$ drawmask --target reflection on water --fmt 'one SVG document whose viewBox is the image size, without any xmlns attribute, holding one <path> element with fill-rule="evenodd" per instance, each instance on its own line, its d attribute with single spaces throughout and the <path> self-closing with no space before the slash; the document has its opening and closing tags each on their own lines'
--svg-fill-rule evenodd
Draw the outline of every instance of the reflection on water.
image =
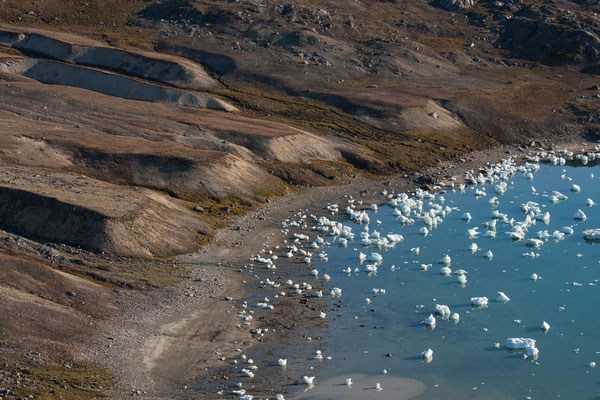
<svg viewBox="0 0 600 400">
<path fill-rule="evenodd" d="M 600 325 L 597 312 L 600 308 L 600 246 L 583 240 L 582 230 L 600 227 L 600 206 L 586 206 L 588 197 L 600 203 L 600 184 L 590 173 L 600 174 L 599 167 L 542 166 L 533 178 L 518 174 L 508 180 L 505 194 L 496 194 L 492 185 L 487 185 L 486 196 L 476 197 L 475 192 L 484 186 L 468 187 L 465 194 L 446 192 L 444 206 L 456 207 L 437 228 L 429 228 L 425 235 L 421 219 L 410 226 L 401 226 L 392 207 L 380 206 L 378 211 L 369 210 L 371 232 L 403 234 L 405 240 L 388 249 L 364 248 L 358 237 L 364 226 L 344 220 L 344 224 L 352 227 L 357 236 L 347 247 L 327 246 L 328 262 L 314 260 L 316 268 L 332 277 L 332 285 L 342 289 L 342 307 L 330 311 L 329 347 L 327 351 L 333 358 L 320 372 L 317 383 L 338 376 L 357 374 L 384 377 L 383 370 L 387 370 L 387 376 L 406 377 L 423 382 L 428 389 L 418 399 L 504 399 L 595 398 L 600 390 L 600 368 L 590 368 L 590 362 L 600 362 Z M 522 221 L 525 217 L 521 206 L 530 201 L 538 203 L 541 214 L 550 213 L 547 226 L 542 217 L 525 234 L 524 240 L 514 241 L 507 233 L 512 226 L 497 220 L 495 238 L 485 237 L 486 230 L 492 229 L 492 212 L 506 213 L 508 220 Z M 524 350 L 508 351 L 505 346 L 506 338 L 535 338 L 539 356 L 526 358 Z M 375 274 L 367 275 L 359 261 L 359 252 L 367 254 L 380 253 L 384 258 Z M 421 324 L 434 310 L 436 304 L 446 305 L 461 318 L 457 321 L 437 314 L 434 328 Z M 440 275 L 440 259 L 447 254 L 451 259 L 449 276 Z M 573 227 L 573 235 L 566 234 L 561 241 L 551 235 L 566 226 Z M 471 305 L 471 298 L 488 297 L 488 306 L 476 307 Z M 420 354 L 429 348 L 433 350 L 432 362 L 426 362 Z M 479 226 L 479 237 L 469 239 L 464 233 Z M 455 271 L 465 269 L 466 283 L 461 285 Z M 569 198 L 555 203 L 552 191 L 560 192 Z M 578 221 L 573 218 L 579 208 L 586 214 L 586 221 Z M 504 292 L 510 301 L 498 302 L 498 292 Z M 360 268 L 360 272 L 344 273 L 346 267 Z M 549 238 L 537 235 L 540 230 L 548 230 Z M 545 332 L 540 327 L 545 320 L 551 328 Z M 580 193 L 570 191 L 574 183 L 580 186 Z M 525 240 L 541 237 L 542 242 L 530 241 L 527 248 Z M 469 248 L 475 242 L 479 248 L 473 253 Z M 471 220 L 461 218 L 466 211 L 470 213 Z M 385 289 L 385 294 L 374 293 L 373 289 Z M 539 277 L 536 281 L 529 278 L 535 273 Z M 433 202 L 439 204 L 439 194 Z M 494 195 L 499 201 L 489 201 Z M 424 210 L 430 209 L 424 200 Z M 489 250 L 493 256 L 485 258 Z"/>
</svg>

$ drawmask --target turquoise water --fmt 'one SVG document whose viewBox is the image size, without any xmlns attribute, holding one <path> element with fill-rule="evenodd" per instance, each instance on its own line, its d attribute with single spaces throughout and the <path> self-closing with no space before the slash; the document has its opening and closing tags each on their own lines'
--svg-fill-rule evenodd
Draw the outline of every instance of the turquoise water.
<svg viewBox="0 0 600 400">
<path fill-rule="evenodd" d="M 330 286 L 342 288 L 341 308 L 330 309 L 327 356 L 332 356 L 317 375 L 317 381 L 352 373 L 383 375 L 413 378 L 423 382 L 428 388 L 418 399 L 547 399 L 552 398 L 585 399 L 600 398 L 600 366 L 591 368 L 589 362 L 600 362 L 600 324 L 598 318 L 600 307 L 600 246 L 583 240 L 582 230 L 600 227 L 600 206 L 586 206 L 587 197 L 600 202 L 600 187 L 598 178 L 600 167 L 543 166 L 530 181 L 521 172 L 507 180 L 508 188 L 503 195 L 494 194 L 494 185 L 486 185 L 487 196 L 475 197 L 475 190 L 484 186 L 467 187 L 465 193 L 445 192 L 443 206 L 456 208 L 424 238 L 419 232 L 424 223 L 416 218 L 414 225 L 402 226 L 393 214 L 393 207 L 382 204 L 377 212 L 369 211 L 371 232 L 378 230 L 383 238 L 388 233 L 402 234 L 404 239 L 392 248 L 378 249 L 361 245 L 359 235 L 365 227 L 341 216 L 334 218 L 351 228 L 357 237 L 342 248 L 329 236 L 322 236 L 332 244 L 324 247 L 329 261 L 313 261 L 316 269 L 331 276 Z M 497 210 L 520 222 L 526 217 L 520 206 L 529 201 L 537 202 L 542 213 L 550 212 L 549 225 L 539 221 L 527 230 L 526 239 L 536 237 L 539 230 L 547 230 L 550 234 L 566 226 L 573 227 L 574 233 L 557 242 L 550 236 L 539 249 L 528 248 L 523 241 L 513 241 L 506 233 L 512 226 L 497 221 L 497 238 L 484 237 L 483 222 L 491 220 L 492 211 Z M 524 358 L 524 351 L 508 351 L 505 346 L 506 339 L 514 337 L 534 338 L 540 351 L 538 359 Z M 420 323 L 434 311 L 435 304 L 448 305 L 452 313 L 461 314 L 458 324 L 438 317 L 433 331 Z M 450 269 L 465 269 L 468 281 L 464 287 L 458 284 L 456 275 L 441 276 L 439 261 L 447 253 L 452 259 Z M 375 274 L 367 275 L 359 260 L 359 253 L 379 253 L 384 257 Z M 568 196 L 567 200 L 552 205 L 548 197 L 554 189 Z M 488 307 L 472 308 L 470 298 L 488 296 Z M 482 234 L 473 240 L 465 236 L 466 230 L 478 226 Z M 434 353 L 430 364 L 424 361 L 420 354 L 430 347 Z M 574 220 L 573 215 L 580 208 L 588 216 L 584 222 Z M 498 291 L 505 292 L 511 301 L 504 303 L 497 302 Z M 467 248 L 473 241 L 480 249 L 474 255 Z M 493 208 L 488 201 L 496 195 L 500 204 Z M 372 288 L 385 289 L 385 295 L 373 295 Z M 544 320 L 551 326 L 546 333 L 539 328 Z M 464 212 L 469 212 L 473 218 L 467 223 L 461 217 Z M 521 255 L 532 251 L 539 254 L 535 259 Z M 581 186 L 581 192 L 574 193 L 570 190 L 573 184 Z M 346 267 L 359 268 L 360 272 L 344 273 Z M 483 256 L 489 249 L 494 253 L 491 261 Z M 433 264 L 426 272 L 421 269 L 421 264 Z M 534 272 L 540 277 L 536 282 L 529 278 Z M 410 250 L 417 247 L 421 248 L 418 255 Z M 340 201 L 340 211 L 348 205 Z M 439 193 L 433 202 L 439 204 Z"/>
</svg>

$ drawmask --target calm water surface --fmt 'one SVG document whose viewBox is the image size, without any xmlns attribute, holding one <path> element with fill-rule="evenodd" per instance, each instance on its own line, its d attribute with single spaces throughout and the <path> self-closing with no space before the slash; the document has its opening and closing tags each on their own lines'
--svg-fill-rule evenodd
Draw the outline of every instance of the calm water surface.
<svg viewBox="0 0 600 400">
<path fill-rule="evenodd" d="M 410 377 L 424 382 L 428 389 L 418 399 L 547 399 L 551 398 L 584 399 L 600 398 L 600 286 L 600 246 L 583 240 L 582 230 L 600 227 L 600 206 L 586 206 L 587 197 L 600 202 L 599 167 L 542 166 L 532 181 L 519 174 L 510 179 L 506 193 L 498 196 L 500 204 L 496 207 L 490 206 L 489 199 L 495 196 L 493 186 L 487 185 L 487 197 L 476 198 L 473 186 L 464 193 L 444 193 L 445 205 L 458 208 L 425 237 L 418 233 L 423 223 L 417 219 L 414 225 L 402 227 L 395 219 L 392 207 L 380 206 L 378 212 L 370 212 L 370 231 L 402 234 L 405 239 L 393 248 L 378 250 L 361 246 L 358 235 L 364 227 L 343 219 L 344 224 L 352 226 L 356 238 L 345 249 L 334 244 L 326 248 L 329 262 L 314 262 L 317 269 L 332 276 L 331 285 L 343 289 L 342 308 L 330 312 L 329 345 L 326 355 L 334 356 L 319 373 L 316 381 L 352 373 L 379 375 L 387 368 L 388 376 Z M 529 201 L 538 202 L 543 213 L 549 211 L 551 215 L 549 226 L 540 221 L 529 229 L 526 238 L 536 237 L 539 230 L 555 231 L 570 225 L 575 233 L 558 242 L 550 237 L 540 249 L 528 249 L 523 241 L 513 242 L 506 233 L 511 227 L 498 221 L 496 238 L 467 239 L 466 229 L 478 226 L 485 233 L 482 223 L 490 220 L 494 208 L 520 222 L 525 218 L 520 205 Z M 540 353 L 537 360 L 524 359 L 523 352 L 509 352 L 504 345 L 509 337 L 535 338 Z M 461 315 L 458 324 L 439 318 L 433 331 L 420 323 L 433 311 L 436 304 L 444 304 Z M 468 272 L 466 288 L 458 285 L 455 275 L 441 276 L 438 260 L 446 254 L 452 257 L 451 270 L 463 269 Z M 367 276 L 357 254 L 361 253 L 379 252 L 384 257 L 376 275 Z M 469 298 L 483 295 L 491 299 L 487 308 L 472 308 Z M 548 196 L 553 189 L 565 194 L 569 199 L 552 205 Z M 435 352 L 429 364 L 422 360 L 421 353 L 429 347 Z M 572 217 L 579 208 L 587 214 L 587 221 L 577 222 Z M 496 302 L 497 291 L 503 291 L 512 300 L 507 303 Z M 348 275 L 341 271 L 347 267 L 359 267 L 361 272 Z M 481 248 L 473 255 L 467 248 L 472 241 Z M 386 289 L 386 295 L 373 296 L 372 288 Z M 460 218 L 467 210 L 474 217 L 467 223 Z M 552 327 L 545 334 L 539 327 L 546 320 Z M 540 254 L 533 260 L 521 254 L 532 251 Z M 573 184 L 581 186 L 581 193 L 570 192 Z M 536 282 L 528 279 L 534 271 L 541 277 Z M 489 249 L 495 254 L 490 261 L 483 256 Z M 421 263 L 434 265 L 427 271 L 421 271 Z M 599 362 L 597 369 L 589 366 L 591 361 Z M 409 250 L 420 247 L 419 256 Z M 367 297 L 373 301 L 366 305 Z"/>
</svg>

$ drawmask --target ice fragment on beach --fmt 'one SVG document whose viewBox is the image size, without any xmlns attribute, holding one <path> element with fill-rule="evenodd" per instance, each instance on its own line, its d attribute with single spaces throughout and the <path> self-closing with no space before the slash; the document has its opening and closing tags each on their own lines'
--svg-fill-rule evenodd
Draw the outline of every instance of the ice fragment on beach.
<svg viewBox="0 0 600 400">
<path fill-rule="evenodd" d="M 314 386 L 314 381 L 315 377 L 313 376 L 311 377 L 307 376 L 303 376 L 303 382 L 310 387 Z"/>
</svg>

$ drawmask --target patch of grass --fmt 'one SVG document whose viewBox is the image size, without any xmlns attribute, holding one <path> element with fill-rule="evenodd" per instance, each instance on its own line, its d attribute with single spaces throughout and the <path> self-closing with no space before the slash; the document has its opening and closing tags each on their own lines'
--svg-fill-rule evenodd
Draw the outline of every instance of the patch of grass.
<svg viewBox="0 0 600 400">
<path fill-rule="evenodd" d="M 0 47 L 0 54 L 11 55 L 17 56 L 21 56 L 23 54 L 18 50 L 11 47 L 1 46 Z"/>
<path fill-rule="evenodd" d="M 180 264 L 157 260 L 133 260 L 109 263 L 102 259 L 82 258 L 70 257 L 71 262 L 54 265 L 57 269 L 111 288 L 119 288 L 141 290 L 170 287 L 177 285 L 183 279 L 190 279 L 191 275 L 188 267 Z M 211 239 L 207 237 L 206 244 Z"/>
<path fill-rule="evenodd" d="M 1 371 L 0 376 L 8 382 L 19 380 L 19 385 L 11 384 L 2 386 L 12 392 L 8 398 L 25 398 L 29 395 L 33 395 L 35 399 L 54 399 L 61 398 L 74 400 L 96 398 L 109 398 L 107 391 L 113 384 L 114 378 L 109 370 L 88 364 L 51 361 L 38 365 L 34 365 L 17 360 L 11 355 L 0 356 Z"/>
<path fill-rule="evenodd" d="M 0 22 L 16 26 L 38 28 L 80 34 L 91 38 L 108 42 L 116 42 L 122 46 L 131 46 L 146 49 L 152 49 L 154 45 L 151 39 L 154 35 L 137 27 L 128 26 L 128 22 L 138 13 L 149 5 L 147 0 L 88 0 L 84 1 L 76 0 L 42 0 L 34 2 L 24 2 L 20 0 L 8 0 L 0 8 Z"/>
</svg>

